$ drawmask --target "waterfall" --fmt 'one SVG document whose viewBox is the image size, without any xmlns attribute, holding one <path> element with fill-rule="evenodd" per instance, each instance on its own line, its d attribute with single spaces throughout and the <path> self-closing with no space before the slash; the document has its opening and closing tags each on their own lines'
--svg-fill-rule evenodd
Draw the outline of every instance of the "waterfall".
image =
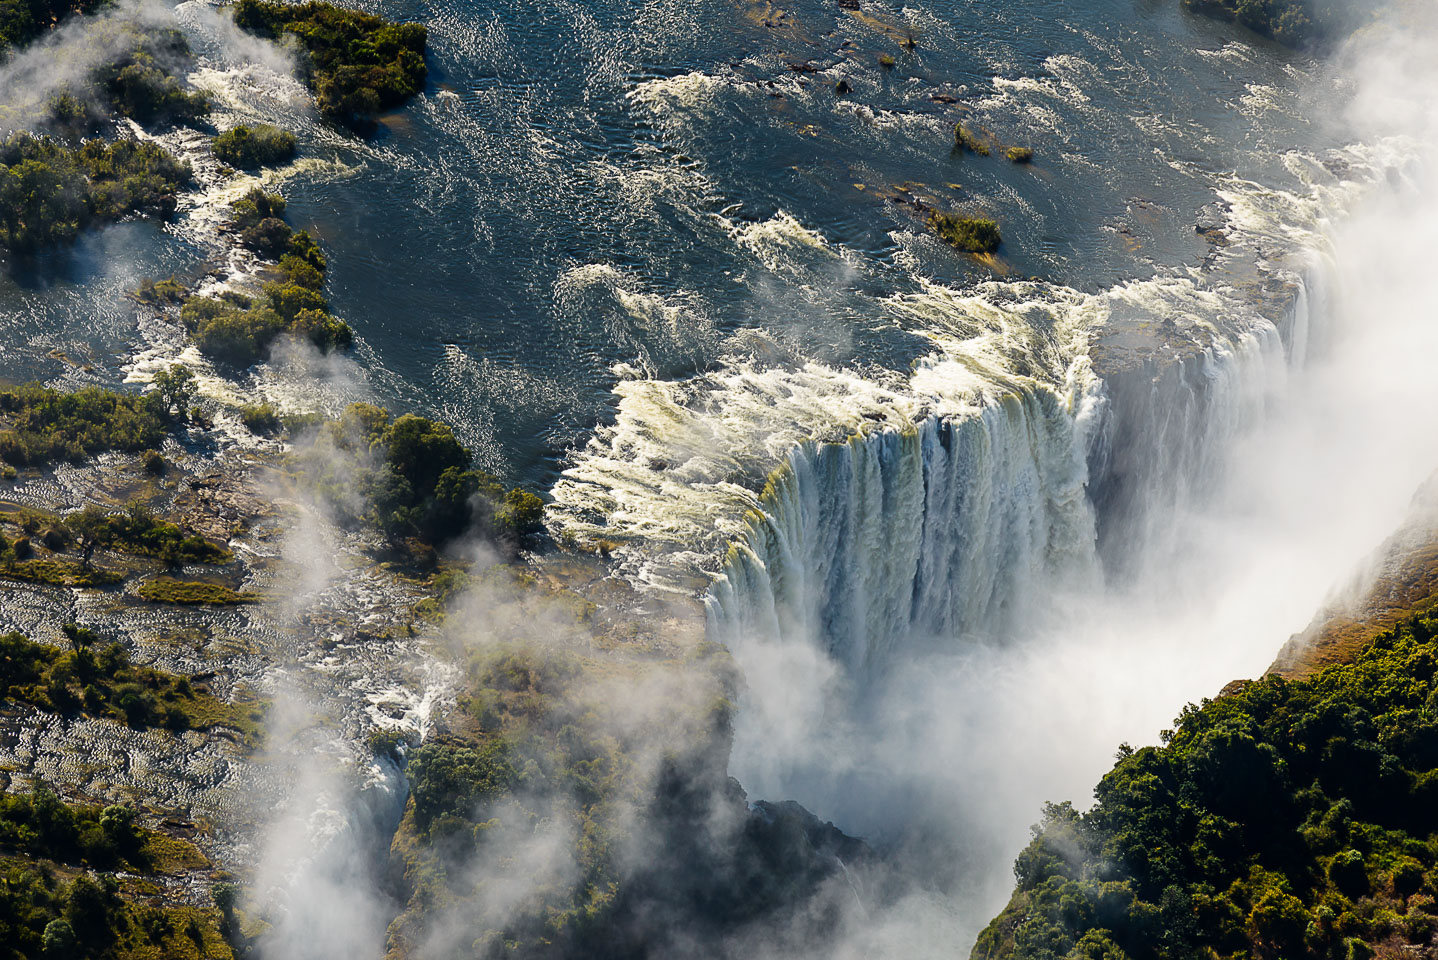
<svg viewBox="0 0 1438 960">
<path fill-rule="evenodd" d="M 711 629 L 741 649 L 759 638 L 785 638 L 820 644 L 853 677 L 883 666 L 895 645 L 907 638 L 1005 634 L 1028 602 L 1052 584 L 1092 582 L 1096 534 L 1094 514 L 1084 492 L 1087 470 L 1072 416 L 1052 390 L 1036 386 L 1000 396 L 975 416 L 959 419 L 931 416 L 912 428 L 885 431 L 839 444 L 801 444 L 771 479 L 751 520 L 750 534 L 731 548 L 725 575 L 709 594 Z"/>
<path fill-rule="evenodd" d="M 801 443 L 773 473 L 705 600 L 711 637 L 729 645 L 745 676 L 731 771 L 756 794 L 834 803 L 832 792 L 854 789 L 827 778 L 832 751 L 815 746 L 863 723 L 866 696 L 887 669 L 929 653 L 1005 642 L 1057 626 L 1063 598 L 1091 593 L 1182 547 L 1171 522 L 1176 510 L 1198 506 L 1218 488 L 1232 446 L 1282 400 L 1292 363 L 1301 363 L 1312 319 L 1305 281 L 1295 284 L 1278 322 L 1251 314 L 1243 331 L 1168 355 L 1155 352 L 1130 363 L 1111 362 L 1089 378 L 1087 402 L 1078 402 L 1061 387 L 1028 382 L 989 397 L 976 412 L 929 416 L 917 424 L 857 435 L 843 443 Z"/>
</svg>

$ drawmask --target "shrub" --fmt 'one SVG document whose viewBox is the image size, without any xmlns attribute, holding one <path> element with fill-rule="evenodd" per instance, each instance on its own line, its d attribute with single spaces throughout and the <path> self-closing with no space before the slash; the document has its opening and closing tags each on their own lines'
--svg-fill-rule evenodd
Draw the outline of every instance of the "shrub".
<svg viewBox="0 0 1438 960">
<path fill-rule="evenodd" d="M 248 430 L 257 434 L 268 435 L 278 432 L 281 428 L 281 422 L 274 407 L 268 404 L 248 405 L 241 408 L 240 413 L 241 420 Z"/>
<path fill-rule="evenodd" d="M 1032 161 L 1034 153 L 1032 149 L 1027 147 L 1010 147 L 1006 152 L 1007 159 L 1016 164 L 1026 164 Z"/>
<path fill-rule="evenodd" d="M 216 157 L 235 168 L 252 169 L 279 164 L 291 159 L 296 154 L 296 138 L 293 133 L 268 124 L 239 125 L 221 134 L 213 140 L 212 148 Z"/>
<path fill-rule="evenodd" d="M 885 54 L 880 56 L 878 61 L 881 67 L 886 70 L 890 70 L 894 68 L 896 64 L 896 59 L 891 55 Z"/>
<path fill-rule="evenodd" d="M 935 211 L 928 216 L 928 226 L 944 241 L 965 252 L 987 254 L 995 252 L 1001 244 L 1001 235 L 997 224 L 992 220 L 960 217 Z"/>
</svg>

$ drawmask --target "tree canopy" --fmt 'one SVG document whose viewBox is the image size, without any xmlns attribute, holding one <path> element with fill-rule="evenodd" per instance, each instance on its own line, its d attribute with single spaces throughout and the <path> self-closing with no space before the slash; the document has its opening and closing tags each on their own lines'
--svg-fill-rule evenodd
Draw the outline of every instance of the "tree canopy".
<svg viewBox="0 0 1438 960">
<path fill-rule="evenodd" d="M 1438 835 L 1432 817 L 1438 785 L 1438 619 L 1420 614 L 1382 635 L 1351 664 L 1335 666 L 1304 682 L 1268 676 L 1222 698 L 1186 708 L 1160 747 L 1120 750 L 1119 761 L 1097 786 L 1093 809 L 1081 815 L 1069 803 L 1049 805 L 1031 843 L 1014 864 L 1017 888 L 1009 905 L 980 936 L 973 955 L 978 960 L 1061 958 L 1368 957 L 1375 948 L 1433 947 L 1438 925 Z"/>
</svg>

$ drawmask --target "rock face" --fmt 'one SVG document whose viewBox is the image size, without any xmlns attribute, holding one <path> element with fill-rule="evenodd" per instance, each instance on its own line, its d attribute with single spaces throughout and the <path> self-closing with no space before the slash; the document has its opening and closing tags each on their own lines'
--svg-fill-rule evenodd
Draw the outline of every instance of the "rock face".
<svg viewBox="0 0 1438 960">
<path fill-rule="evenodd" d="M 1343 586 L 1303 631 L 1293 636 L 1282 647 L 1269 671 L 1290 678 L 1302 678 L 1333 664 L 1347 662 L 1374 637 L 1420 611 L 1429 608 L 1438 592 L 1438 475 L 1434 476 L 1419 490 L 1399 531 L 1382 544 L 1358 569 L 1349 583 Z"/>
</svg>

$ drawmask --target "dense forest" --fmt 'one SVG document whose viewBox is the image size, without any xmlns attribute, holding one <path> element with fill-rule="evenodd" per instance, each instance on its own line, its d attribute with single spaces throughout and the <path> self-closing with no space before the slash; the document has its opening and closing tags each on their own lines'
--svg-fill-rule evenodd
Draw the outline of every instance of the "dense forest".
<svg viewBox="0 0 1438 960">
<path fill-rule="evenodd" d="M 1069 803 L 1049 805 L 1032 841 L 1014 865 L 1018 888 L 1008 906 L 981 935 L 972 955 L 978 960 L 1048 960 L 1052 958 L 1362 958 L 1420 948 L 1431 956 L 1438 931 L 1438 837 L 1432 818 L 1438 783 L 1438 619 L 1420 614 L 1381 635 L 1350 664 L 1334 666 L 1303 682 L 1268 676 L 1219 699 L 1186 708 L 1160 747 L 1120 748 L 1118 764 L 1099 782 L 1092 810 L 1081 814 Z"/>
</svg>

